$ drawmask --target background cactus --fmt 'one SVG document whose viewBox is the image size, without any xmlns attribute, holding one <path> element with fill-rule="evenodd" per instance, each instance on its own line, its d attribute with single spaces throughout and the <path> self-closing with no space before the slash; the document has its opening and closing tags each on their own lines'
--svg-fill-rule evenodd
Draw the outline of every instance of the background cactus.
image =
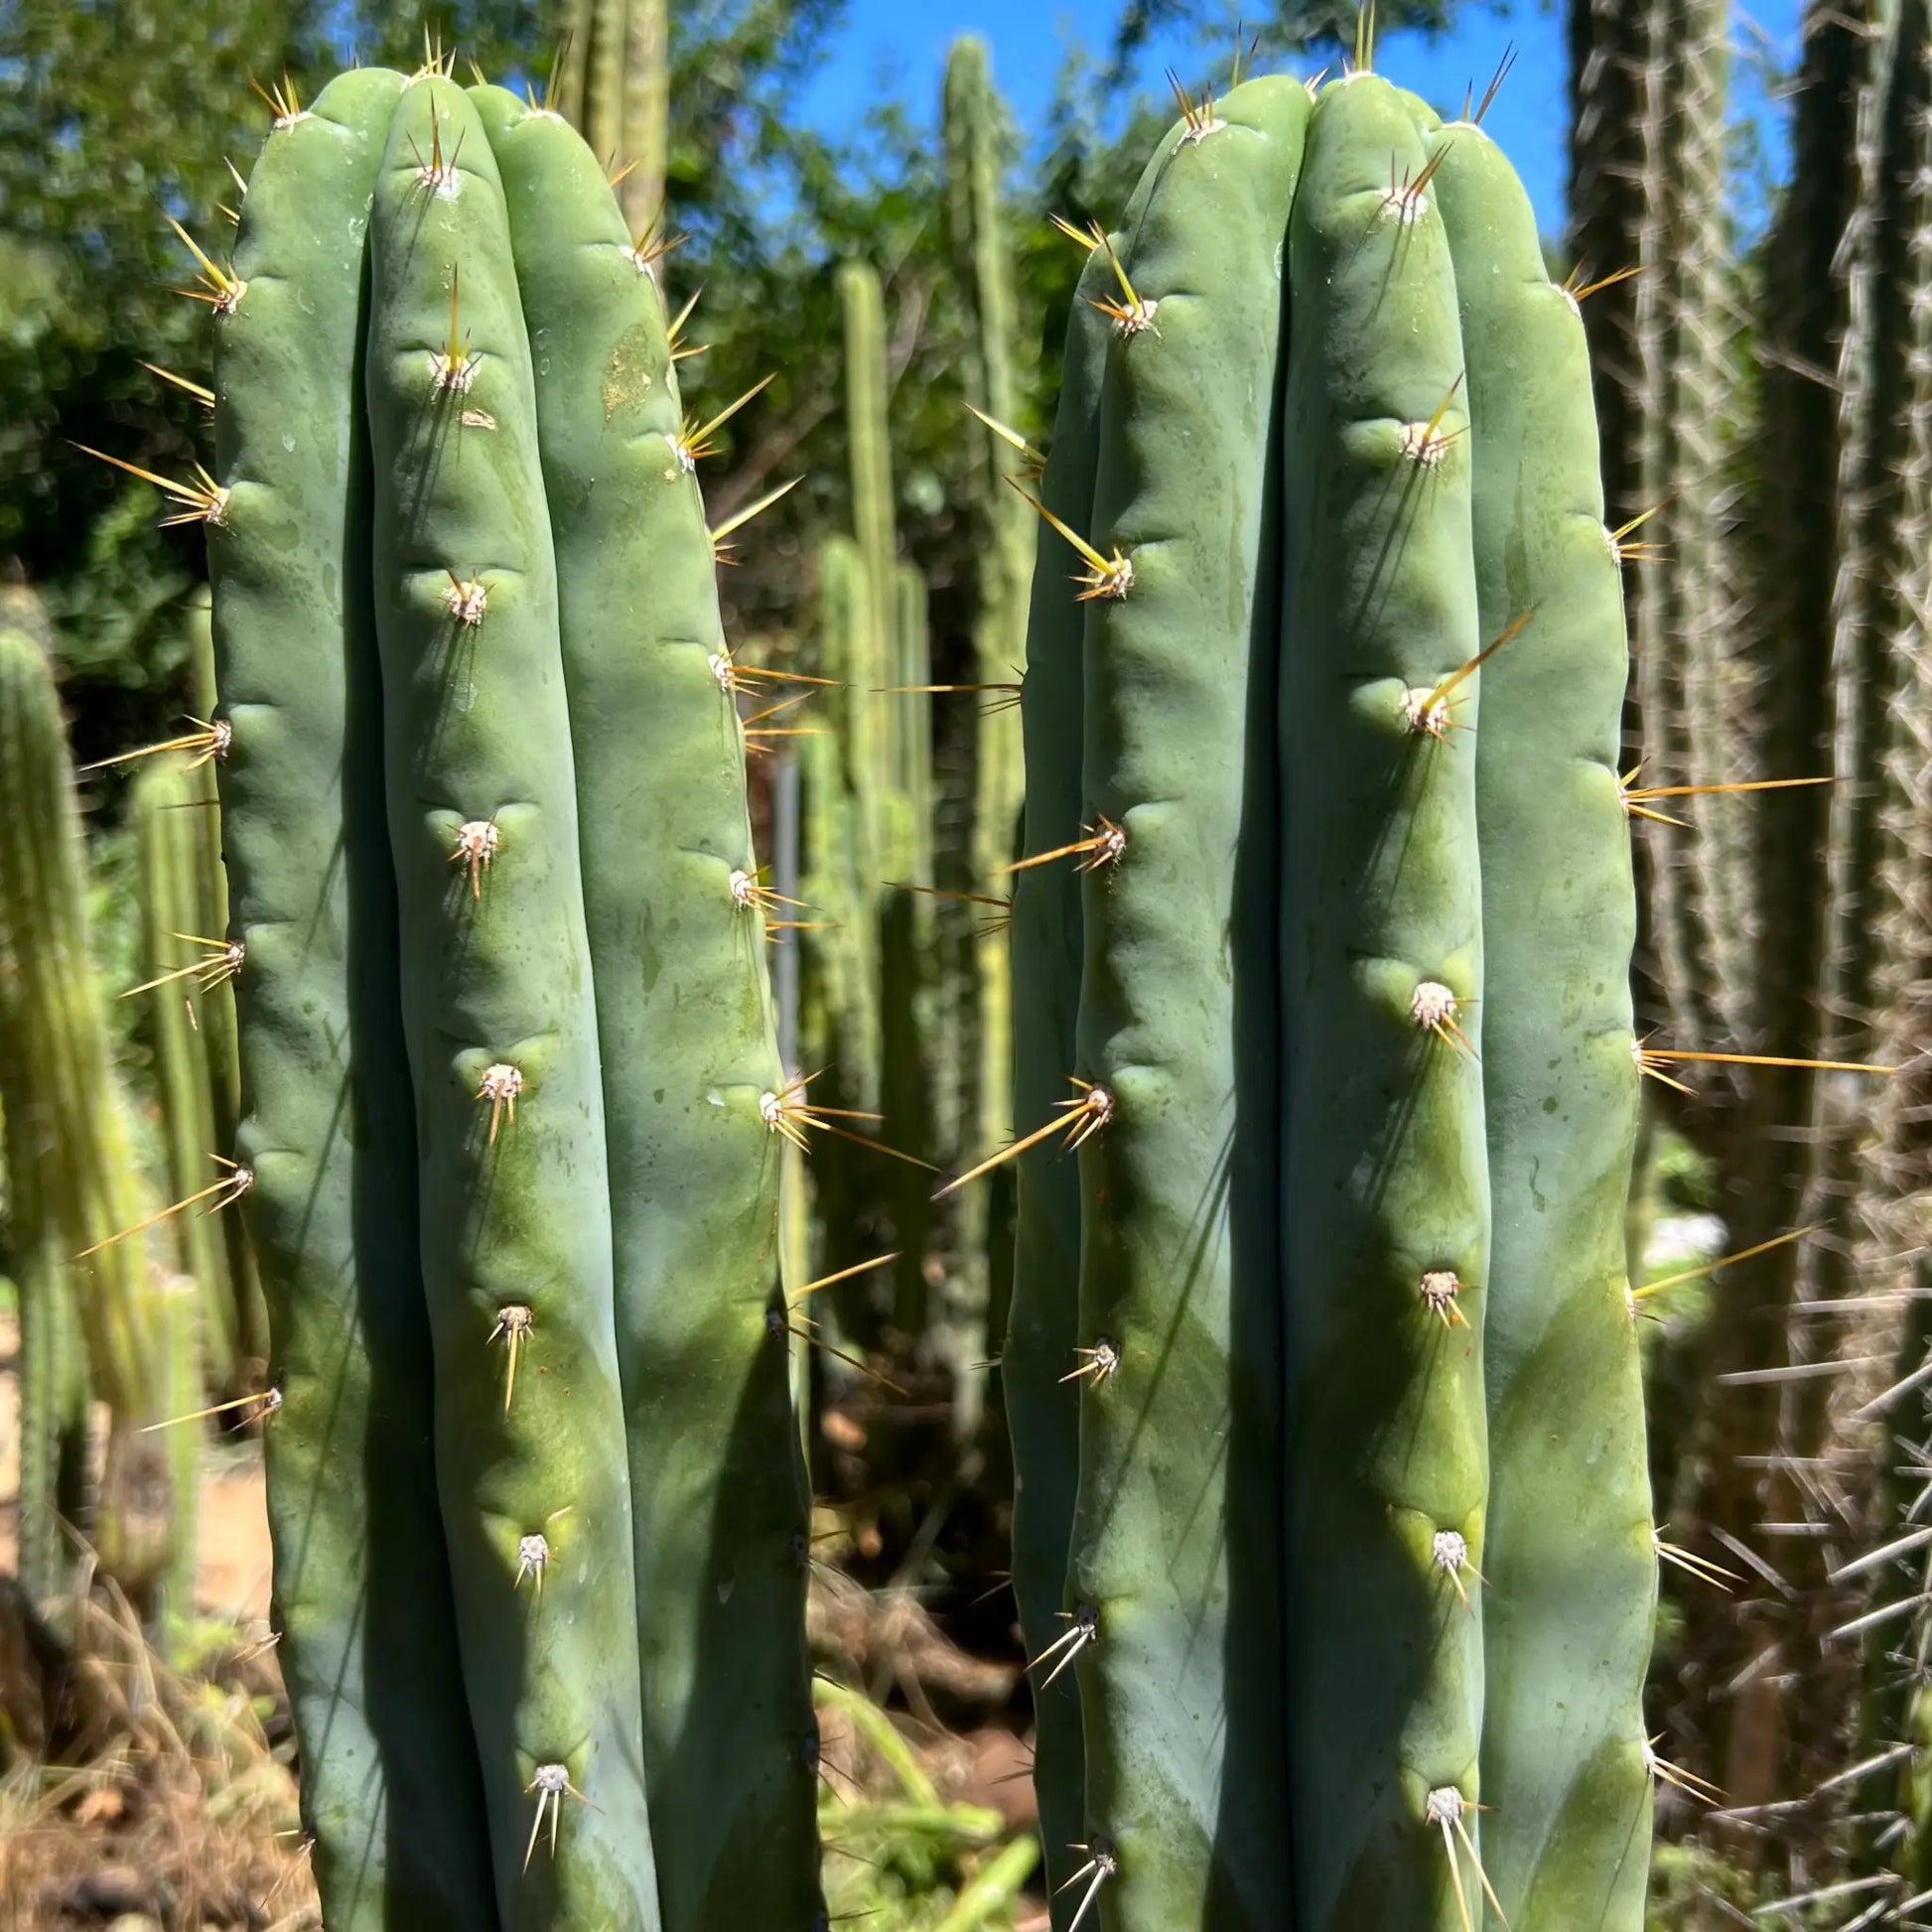
<svg viewBox="0 0 1932 1932">
<path fill-rule="evenodd" d="M 194 1406 L 194 1304 L 176 1289 L 163 1259 L 165 1236 L 146 1226 L 155 1207 L 136 1163 L 134 1119 L 110 1055 L 103 991 L 97 980 L 86 903 L 85 860 L 70 761 L 38 608 L 26 593 L 11 590 L 0 618 L 0 768 L 6 831 L 0 839 L 0 944 L 6 963 L 5 1104 L 10 1184 L 26 1211 L 22 1246 L 37 1357 L 26 1378 L 36 1395 L 40 1500 L 28 1536 L 44 1575 L 60 1544 L 44 1512 L 56 1464 L 55 1495 L 76 1496 L 84 1425 L 81 1385 L 69 1340 L 67 1308 L 77 1313 L 92 1389 L 109 1404 L 111 1426 L 96 1534 L 102 1562 L 131 1588 L 146 1595 L 193 1558 L 193 1436 L 142 1436 L 144 1427 Z"/>
<path fill-rule="evenodd" d="M 217 457 L 228 482 L 209 520 L 228 752 L 222 779 L 235 884 L 250 1203 L 275 1321 L 270 1478 L 285 1658 L 305 1738 L 329 1738 L 305 1793 L 331 1924 L 804 1924 L 816 1906 L 815 1748 L 801 1620 L 806 1520 L 778 1296 L 779 1134 L 796 1107 L 776 1060 L 732 664 L 719 627 L 710 539 L 691 473 L 705 446 L 680 412 L 661 301 L 588 147 L 556 117 L 493 88 L 456 89 L 434 60 L 416 76 L 355 72 L 276 127 L 252 179 L 229 303 L 217 316 Z M 334 435 L 291 446 L 268 432 L 298 393 Z M 343 1093 L 314 1073 L 334 1061 L 365 1130 L 342 1135 Z M 272 565 L 283 530 L 307 531 L 295 572 Z M 634 784 L 641 732 L 661 784 Z"/>
<path fill-rule="evenodd" d="M 665 219 L 670 67 L 668 0 L 567 0 L 559 62 L 550 104 L 576 126 L 609 171 L 627 170 L 616 189 L 625 224 L 633 240 Z"/>
</svg>

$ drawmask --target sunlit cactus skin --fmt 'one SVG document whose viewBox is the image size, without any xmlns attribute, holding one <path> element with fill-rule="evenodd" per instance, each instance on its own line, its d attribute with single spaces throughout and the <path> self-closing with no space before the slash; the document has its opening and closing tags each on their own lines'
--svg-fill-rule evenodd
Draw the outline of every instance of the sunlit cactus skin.
<svg viewBox="0 0 1932 1932">
<path fill-rule="evenodd" d="M 1048 1848 L 1066 1910 L 1108 1930 L 1203 1923 L 1391 1932 L 1510 1923 L 1639 1927 L 1652 1780 L 1639 1704 L 1657 1582 L 1636 1348 L 1621 1246 L 1638 1081 L 1628 985 L 1635 895 L 1614 752 L 1627 663 L 1616 552 L 1604 528 L 1587 359 L 1575 303 L 1546 276 L 1523 190 L 1476 125 L 1451 126 L 1362 67 L 1316 90 L 1259 80 L 1192 102 L 1153 162 L 1112 253 L 1096 248 L 1080 290 L 1112 318 L 1076 313 L 1043 497 L 1079 541 L 1041 536 L 1026 683 L 1029 856 L 1070 848 L 1085 872 L 1026 867 L 1014 894 L 1019 1105 L 1021 1200 L 1016 1300 L 1004 1368 L 1018 1463 L 1015 1584 L 1035 1656 L 1076 1659 L 1085 1762 L 1062 1750 L 1054 1687 L 1041 1689 L 1038 1780 L 1049 1839 L 1084 1773 L 1079 1836 Z M 1205 1518 L 1220 1540 L 1196 1571 L 1187 1539 Z M 1079 1185 L 1067 1191 L 1057 1145 L 1078 1135 Z M 1077 1324 L 1062 1284 L 1078 1255 Z"/>
<path fill-rule="evenodd" d="M 777 1299 L 780 1144 L 760 1114 L 760 1097 L 782 1088 L 765 962 L 765 907 L 743 882 L 756 876 L 741 731 L 698 478 L 675 458 L 682 412 L 656 285 L 636 268 L 619 209 L 589 147 L 566 126 L 494 87 L 472 95 L 500 167 L 526 330 L 546 346 L 534 369 L 538 443 L 552 529 L 610 1172 L 617 1324 L 633 1521 L 645 1770 L 663 1923 L 690 1932 L 807 1923 L 819 1904 L 813 1771 L 802 1750 L 813 1725 L 803 1619 L 808 1503 L 789 1398 L 785 1341 L 766 1325 Z"/>
<path fill-rule="evenodd" d="M 1490 1468 L 1484 1572 L 1483 1859 L 1490 1882 L 1517 1932 L 1563 1932 L 1583 1922 L 1632 1930 L 1642 1923 L 1650 1800 L 1642 1702 L 1657 1587 L 1636 1321 L 1623 1302 L 1623 1218 L 1639 1105 L 1629 994 L 1634 918 L 1630 834 L 1619 786 L 1619 728 L 1628 660 L 1617 560 L 1605 538 L 1587 344 L 1576 305 L 1544 277 L 1535 214 L 1513 171 L 1481 129 L 1460 122 L 1428 137 L 1441 162 L 1433 189 L 1454 266 L 1469 395 L 1473 541 L 1482 639 L 1529 621 L 1484 669 L 1474 757 L 1486 983 L 1481 1042 L 1492 1231 L 1482 1335 Z"/>
<path fill-rule="evenodd" d="M 256 1177 L 245 1208 L 269 1308 L 272 1384 L 282 1404 L 264 1428 L 278 1647 L 304 1748 L 303 1814 L 331 1931 L 377 1932 L 399 1921 L 452 1932 L 495 1925 L 480 1775 L 452 1638 L 456 1618 L 432 1462 L 431 1357 L 417 1245 L 416 1140 L 396 975 L 395 890 L 384 805 L 374 609 L 366 535 L 374 499 L 360 399 L 365 227 L 402 77 L 369 69 L 339 77 L 297 122 L 272 132 L 252 175 L 234 257 L 249 292 L 215 327 L 216 460 L 230 492 L 223 521 L 209 530 L 218 687 L 232 742 L 220 771 L 233 937 L 246 951 L 237 979 L 244 1115 L 235 1152 Z M 284 441 L 292 413 L 310 434 Z"/>
<path fill-rule="evenodd" d="M 1086 1750 L 1086 1839 L 1104 1839 L 1119 1863 L 1101 1919 L 1136 1932 L 1214 1919 L 1260 1929 L 1286 1917 L 1279 1633 L 1254 1611 L 1280 1588 L 1279 1270 L 1277 1227 L 1274 906 L 1240 891 L 1273 873 L 1272 663 L 1280 568 L 1273 411 L 1285 315 L 1275 253 L 1298 186 L 1310 101 L 1299 81 L 1273 75 L 1237 89 L 1218 105 L 1222 127 L 1168 154 L 1131 235 L 1132 321 L 1115 325 L 1102 393 L 1090 540 L 1133 567 L 1125 594 L 1089 600 L 1082 648 L 1082 785 L 1087 813 L 1123 829 L 1125 848 L 1082 879 L 1083 963 L 1074 1062 L 1060 1070 L 1109 1100 L 1081 1148 L 1080 1346 L 1117 1350 L 1118 1368 L 1080 1380 L 1080 1469 L 1063 1608 L 1097 1629 L 1078 1657 Z M 1227 457 L 1204 472 L 1186 457 L 1203 438 Z"/>
<path fill-rule="evenodd" d="M 151 762 L 134 782 L 134 802 L 139 852 L 142 928 L 141 967 L 145 979 L 162 981 L 148 997 L 167 1150 L 169 1198 L 185 1199 L 206 1184 L 208 1149 L 232 1144 L 215 1133 L 210 1058 L 195 1013 L 201 977 L 177 978 L 183 955 L 207 960 L 208 975 L 215 976 L 221 963 L 220 943 L 203 948 L 173 935 L 203 933 L 199 842 L 215 831 L 201 803 L 201 788 L 179 754 Z M 178 1216 L 173 1229 L 183 1270 L 196 1283 L 203 1357 L 212 1385 L 233 1387 L 244 1349 L 223 1227 L 236 1217 Z"/>
</svg>

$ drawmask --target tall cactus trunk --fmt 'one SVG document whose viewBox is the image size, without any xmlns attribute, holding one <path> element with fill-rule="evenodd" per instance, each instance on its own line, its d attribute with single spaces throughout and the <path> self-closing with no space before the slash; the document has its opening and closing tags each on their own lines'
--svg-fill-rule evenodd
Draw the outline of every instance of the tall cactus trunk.
<svg viewBox="0 0 1932 1932">
<path fill-rule="evenodd" d="M 633 240 L 667 217 L 670 0 L 567 0 L 558 69 L 553 81 L 552 103 L 583 135 L 609 170 L 627 169 L 616 186 L 619 205 Z"/>
<path fill-rule="evenodd" d="M 95 974 L 86 904 L 85 857 L 70 761 L 38 607 L 16 591 L 0 612 L 0 953 L 6 961 L 6 1106 L 10 1164 L 40 1208 L 43 1242 L 56 1243 L 78 1311 L 94 1390 L 110 1407 L 110 1432 L 99 1511 L 98 1546 L 103 1565 L 140 1594 L 158 1588 L 191 1542 L 193 1429 L 168 1437 L 142 1435 L 183 1397 L 181 1322 L 193 1333 L 193 1310 L 170 1291 L 161 1258 L 165 1234 L 140 1229 L 155 1207 L 135 1166 L 133 1118 L 111 1061 L 103 994 Z M 50 1341 L 61 1333 L 58 1321 L 39 1324 Z M 56 1366 L 47 1387 L 57 1391 L 67 1379 Z"/>
<path fill-rule="evenodd" d="M 1018 329 L 1011 246 L 1001 196 L 1007 129 L 983 41 L 968 36 L 955 43 L 946 69 L 942 108 L 949 229 L 955 273 L 969 319 L 966 384 L 970 398 L 996 420 L 1012 426 L 1019 409 Z M 975 681 L 987 687 L 1009 686 L 1024 677 L 1034 545 L 1033 513 L 1003 479 L 1008 447 L 989 429 L 970 432 L 977 456 L 973 511 L 981 541 L 974 650 Z M 966 973 L 972 1013 L 961 1036 L 972 1060 L 961 1072 L 969 1146 L 992 1149 L 1011 1136 L 1014 1126 L 1014 1040 L 1009 943 L 998 922 L 981 915 L 973 919 Z M 971 1364 L 987 1352 L 986 1336 L 1004 1331 L 1011 1295 L 1015 1200 L 1012 1177 L 1005 1173 L 963 1205 L 957 1246 L 964 1282 L 962 1316 L 973 1331 L 959 1340 L 971 1353 L 955 1365 L 954 1422 L 960 1442 L 978 1433 L 980 1377 Z M 1020 720 L 1014 708 L 986 700 L 978 708 L 973 739 L 974 789 L 967 891 L 985 899 L 1006 897 L 1007 868 L 1016 854 L 1025 784 Z"/>
<path fill-rule="evenodd" d="M 203 979 L 224 988 L 225 925 L 207 926 L 201 845 L 213 831 L 198 777 L 185 759 L 150 762 L 133 787 L 139 850 L 143 979 L 155 983 L 148 999 L 165 1130 L 170 1199 L 186 1199 L 203 1187 L 210 1150 L 233 1145 L 216 1132 L 213 1089 L 218 1075 L 210 1063 L 209 1039 L 198 1011 Z M 209 1384 L 230 1395 L 242 1389 L 247 1348 L 240 1332 L 240 1304 L 230 1267 L 223 1226 L 238 1216 L 178 1216 L 172 1231 L 179 1246 L 181 1268 L 193 1281 Z M 182 969 L 199 961 L 203 968 L 181 978 Z"/>
</svg>

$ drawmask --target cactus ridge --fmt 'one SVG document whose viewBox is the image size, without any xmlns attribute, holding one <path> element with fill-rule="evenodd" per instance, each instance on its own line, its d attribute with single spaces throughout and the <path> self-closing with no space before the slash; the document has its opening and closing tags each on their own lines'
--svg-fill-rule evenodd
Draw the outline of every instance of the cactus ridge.
<svg viewBox="0 0 1932 1932">
<path fill-rule="evenodd" d="M 765 915 L 746 803 L 745 748 L 734 695 L 712 668 L 726 648 L 699 481 L 671 457 L 682 414 L 657 286 L 634 266 L 617 205 L 584 141 L 498 88 L 473 94 L 502 172 L 517 280 L 536 362 L 536 425 L 558 568 L 563 679 L 569 702 L 582 874 L 609 1158 L 618 1340 L 633 1517 L 644 1758 L 663 1920 L 683 1928 L 801 1923 L 818 1904 L 813 1779 L 799 1752 L 812 1724 L 803 1636 L 804 1572 L 790 1552 L 808 1525 L 803 1466 L 793 1452 L 785 1349 L 766 1329 L 777 1284 L 778 1153 L 759 1111 L 759 1095 L 782 1088 L 763 960 Z"/>
<path fill-rule="evenodd" d="M 233 932 L 246 949 L 237 985 L 244 1114 L 235 1151 L 255 1174 L 245 1209 L 269 1307 L 272 1386 L 281 1404 L 264 1435 L 280 1650 L 301 1736 L 312 1739 L 302 1793 L 319 1886 L 332 1926 L 380 1928 L 394 1911 L 427 1928 L 493 1926 L 479 1767 L 449 1634 L 456 1617 L 430 1449 L 430 1346 L 417 1252 L 416 1148 L 394 970 L 394 897 L 378 750 L 374 611 L 365 537 L 373 496 L 360 396 L 365 241 L 374 183 L 403 79 L 371 69 L 337 78 L 294 125 L 273 131 L 253 172 L 235 251 L 252 296 L 216 324 L 216 448 L 233 512 L 211 534 L 216 670 L 231 751 L 219 766 Z M 292 415 L 311 425 L 309 436 L 283 440 Z"/>
<path fill-rule="evenodd" d="M 1618 790 L 1617 750 L 1627 659 L 1617 561 L 1605 541 L 1587 346 L 1576 306 L 1544 277 L 1535 216 L 1513 172 L 1485 136 L 1460 124 L 1432 136 L 1438 202 L 1456 273 L 1471 415 L 1473 538 L 1481 635 L 1492 636 L 1529 610 L 1524 636 L 1485 668 L 1475 762 L 1486 975 L 1482 1076 L 1493 1225 L 1483 1334 L 1490 1464 L 1485 1573 L 1482 1853 L 1510 1925 L 1552 1932 L 1605 1909 L 1632 1924 L 1642 1915 L 1650 1786 L 1641 1700 L 1650 1644 L 1656 1580 L 1636 1324 L 1624 1306 L 1622 1218 L 1639 1109 L 1628 975 L 1634 934 L 1630 834 Z"/>
<path fill-rule="evenodd" d="M 1120 1927 L 1151 1928 L 1222 1915 L 1259 1926 L 1283 1914 L 1280 1655 L 1272 1627 L 1242 1613 L 1279 1592 L 1277 1175 L 1265 1124 L 1276 1115 L 1273 905 L 1243 895 L 1271 873 L 1277 833 L 1268 759 L 1235 752 L 1261 735 L 1273 680 L 1251 687 L 1250 663 L 1277 621 L 1278 540 L 1273 419 L 1285 309 L 1275 252 L 1297 191 L 1310 98 L 1298 81 L 1271 75 L 1231 92 L 1214 135 L 1173 147 L 1138 218 L 1127 266 L 1137 303 L 1158 318 L 1148 332 L 1115 320 L 1101 401 L 1090 541 L 1132 561 L 1131 589 L 1086 605 L 1082 684 L 1084 802 L 1126 834 L 1123 851 L 1082 878 L 1083 964 L 1073 1071 L 1110 1097 L 1078 1154 L 1084 1198 L 1108 1203 L 1081 1230 L 1079 1341 L 1115 1345 L 1118 1372 L 1080 1384 L 1080 1478 L 1068 1558 L 1068 1596 L 1096 1619 L 1078 1663 L 1086 1744 L 1087 1839 L 1103 1835 L 1119 1867 L 1108 1908 Z M 1228 457 L 1203 471 L 1185 459 L 1198 438 Z"/>
<path fill-rule="evenodd" d="M 370 229 L 371 293 L 366 388 L 376 485 L 371 556 L 382 672 L 386 785 L 399 913 L 398 963 L 420 1145 L 422 1268 L 436 1362 L 437 1471 L 457 1598 L 457 1631 L 487 1805 L 503 1922 L 657 1925 L 642 1764 L 633 1548 L 616 1327 L 604 1114 L 552 538 L 539 460 L 533 358 L 520 306 L 503 188 L 483 120 L 461 88 L 429 75 L 403 93 L 376 183 Z M 499 1404 L 485 1340 L 505 1305 L 530 1307 L 529 1349 L 545 1366 L 510 1405 Z M 503 847 L 480 901 L 450 875 L 457 829 L 482 816 L 500 826 Z M 521 1538 L 542 1529 L 556 1554 L 542 1603 L 515 1588 Z M 447 181 L 428 185 L 416 160 L 437 141 L 452 161 Z M 454 575 L 486 589 L 486 609 L 472 617 Z M 532 1809 L 556 1852 L 532 1863 Z"/>
</svg>

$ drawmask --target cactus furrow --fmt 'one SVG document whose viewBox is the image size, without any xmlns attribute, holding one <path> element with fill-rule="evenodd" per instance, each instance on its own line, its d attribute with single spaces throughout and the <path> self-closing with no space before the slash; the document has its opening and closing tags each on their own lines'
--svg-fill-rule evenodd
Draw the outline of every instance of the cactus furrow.
<svg viewBox="0 0 1932 1932">
<path fill-rule="evenodd" d="M 1436 196 L 1453 259 L 1467 368 L 1479 635 L 1493 638 L 1530 620 L 1484 669 L 1475 761 L 1485 974 L 1481 1068 L 1493 1226 L 1482 1334 L 1489 1459 L 1484 1572 L 1483 1860 L 1505 1916 L 1516 1932 L 1638 1932 L 1643 1914 L 1649 1791 L 1641 1701 L 1656 1591 L 1636 1323 L 1624 1301 L 1623 1219 L 1639 1096 L 1628 990 L 1635 898 L 1616 753 L 1628 659 L 1617 560 L 1604 528 L 1587 346 L 1576 305 L 1545 276 L 1534 213 L 1513 173 L 1480 129 L 1458 122 L 1436 137 Z"/>
</svg>

